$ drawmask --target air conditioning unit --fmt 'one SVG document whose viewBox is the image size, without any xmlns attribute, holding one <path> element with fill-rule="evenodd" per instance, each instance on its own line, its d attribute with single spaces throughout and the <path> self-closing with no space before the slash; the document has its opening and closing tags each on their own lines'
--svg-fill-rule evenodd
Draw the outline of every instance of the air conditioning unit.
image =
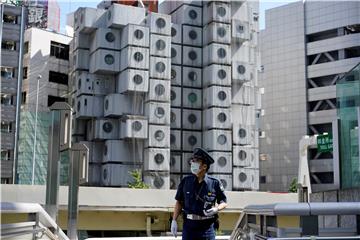
<svg viewBox="0 0 360 240">
<path fill-rule="evenodd" d="M 231 131 L 225 130 L 206 130 L 208 131 L 204 131 L 203 138 L 203 145 L 205 149 L 212 151 L 232 151 L 232 142 Z"/>
<path fill-rule="evenodd" d="M 182 156 L 180 155 L 183 155 L 179 152 L 180 153 L 175 152 L 171 152 L 170 157 L 170 172 L 173 173 L 181 173 L 181 160 Z"/>
<path fill-rule="evenodd" d="M 170 125 L 170 103 L 158 102 L 149 102 L 145 104 L 145 116 L 147 116 L 150 124 L 157 124 Z"/>
<path fill-rule="evenodd" d="M 183 97 L 182 106 L 187 108 L 200 109 L 202 108 L 202 90 L 200 89 L 187 88 L 183 88 Z"/>
<path fill-rule="evenodd" d="M 135 142 L 131 141 L 119 140 L 106 140 L 105 143 L 102 159 L 103 159 L 103 163 L 128 163 L 126 164 L 133 163 L 142 163 L 143 161 L 143 142 L 139 141 Z"/>
<path fill-rule="evenodd" d="M 149 130 L 148 141 L 146 141 L 146 146 L 144 147 L 153 147 L 170 148 L 170 126 L 158 125 L 149 125 Z"/>
<path fill-rule="evenodd" d="M 161 35 L 171 36 L 171 17 L 170 15 L 152 12 L 150 12 L 147 16 L 145 21 L 147 26 L 150 28 L 150 32 L 153 33 Z"/>
<path fill-rule="evenodd" d="M 172 151 L 177 150 L 181 151 L 181 131 L 179 130 L 171 130 L 170 133 L 170 147 Z"/>
<path fill-rule="evenodd" d="M 185 174 L 191 173 L 191 164 L 190 162 L 193 155 L 192 153 L 186 152 L 188 153 L 183 152 L 182 161 L 182 173 Z"/>
<path fill-rule="evenodd" d="M 129 6 L 122 4 L 112 4 L 108 10 L 106 14 L 107 14 L 106 19 L 107 21 L 106 26 L 110 28 L 116 28 L 121 29 L 125 27 L 126 25 L 131 24 L 141 24 L 143 21 L 145 17 L 145 8 L 141 8 Z"/>
<path fill-rule="evenodd" d="M 232 173 L 232 154 L 229 152 L 211 152 L 210 154 L 214 160 L 215 161 L 213 165 L 212 163 L 210 166 L 209 173 Z"/>
<path fill-rule="evenodd" d="M 203 50 L 203 66 L 207 66 L 211 64 L 216 64 L 231 65 L 231 50 L 229 45 L 220 44 L 216 43 L 212 43 L 212 44 L 206 46 Z"/>
<path fill-rule="evenodd" d="M 147 139 L 148 135 L 148 120 L 143 116 L 134 116 L 126 115 L 128 116 L 123 116 L 120 121 L 121 126 L 120 137 L 122 139 Z"/>
<path fill-rule="evenodd" d="M 233 123 L 243 125 L 255 125 L 255 106 L 251 105 L 252 106 L 236 105 L 232 105 L 232 115 L 237 117 L 233 119 Z"/>
<path fill-rule="evenodd" d="M 171 89 L 170 81 L 168 80 L 150 79 L 149 90 L 148 94 L 146 96 L 146 102 L 150 101 L 165 102 L 170 102 L 170 87 Z"/>
<path fill-rule="evenodd" d="M 96 29 L 96 27 L 95 23 L 100 16 L 104 13 L 104 10 L 97 9 L 91 8 L 87 8 L 81 7 L 76 10 L 74 16 L 74 29 L 76 32 L 89 34 L 90 33 Z"/>
<path fill-rule="evenodd" d="M 259 188 L 259 171 L 258 169 L 240 168 L 234 168 L 233 171 L 233 185 L 234 189 L 238 190 L 242 189 L 251 190 L 258 190 Z"/>
<path fill-rule="evenodd" d="M 217 108 L 213 107 L 215 108 L 210 108 L 205 110 L 204 112 L 203 125 L 204 129 L 231 129 L 232 127 L 232 119 L 231 108 Z"/>
<path fill-rule="evenodd" d="M 231 105 L 231 87 L 212 86 L 207 88 L 204 91 L 204 97 L 203 101 L 204 107 L 230 107 Z"/>
<path fill-rule="evenodd" d="M 212 65 L 205 67 L 204 70 L 203 86 L 205 87 L 214 85 L 227 86 L 231 86 L 231 66 L 213 64 Z"/>
<path fill-rule="evenodd" d="M 182 7 L 177 8 L 177 10 L 171 14 L 172 20 L 175 23 L 188 25 L 192 25 L 201 27 L 202 25 L 202 8 L 197 6 L 185 5 L 180 6 Z"/>
<path fill-rule="evenodd" d="M 170 58 L 171 54 L 171 36 L 166 36 L 154 34 L 151 34 L 150 37 L 150 55 L 153 56 L 163 57 Z"/>
<path fill-rule="evenodd" d="M 224 188 L 225 191 L 232 191 L 233 189 L 233 179 L 232 175 L 228 174 L 230 175 L 224 174 L 212 174 L 211 176 L 219 180 Z"/>
<path fill-rule="evenodd" d="M 114 77 L 110 75 L 97 75 L 88 73 L 88 72 L 83 71 L 81 72 L 76 72 L 74 82 L 75 80 L 76 94 L 77 96 L 85 94 L 94 95 L 105 95 L 110 93 L 114 91 L 115 85 Z"/>
<path fill-rule="evenodd" d="M 184 45 L 188 45 L 193 46 L 202 47 L 202 28 L 200 27 L 191 26 L 187 25 L 183 25 L 182 28 L 182 44 Z"/>
<path fill-rule="evenodd" d="M 236 85 L 238 84 L 232 86 L 232 103 L 235 104 L 250 105 L 254 105 L 255 103 L 255 91 L 254 87 L 247 83 L 243 83 L 245 84 Z"/>
<path fill-rule="evenodd" d="M 231 25 L 229 24 L 225 24 L 214 22 L 213 22 L 208 25 L 205 26 L 203 30 L 203 41 L 204 45 L 207 45 L 211 43 L 227 44 L 231 44 Z"/>
<path fill-rule="evenodd" d="M 73 49 L 74 51 L 78 49 L 82 49 L 89 50 L 90 48 L 90 36 L 87 34 L 86 33 L 74 32 L 73 43 L 72 41 Z"/>
<path fill-rule="evenodd" d="M 183 51 L 182 61 L 182 65 L 186 66 L 195 67 L 202 67 L 202 48 L 195 47 L 183 46 L 182 52 Z"/>
<path fill-rule="evenodd" d="M 183 25 L 179 24 L 172 23 L 171 28 L 171 42 L 174 43 L 178 44 L 182 44 L 182 26 Z"/>
<path fill-rule="evenodd" d="M 107 50 L 101 49 L 97 49 L 90 57 L 90 73 L 105 74 L 115 74 L 119 72 L 120 58 L 120 53 L 116 51 Z"/>
<path fill-rule="evenodd" d="M 170 58 L 154 57 L 150 57 L 150 78 L 153 78 L 170 80 L 171 76 L 171 60 Z"/>
<path fill-rule="evenodd" d="M 170 189 L 170 179 L 169 172 L 144 172 L 144 182 L 150 186 L 150 188 L 155 189 Z"/>
<path fill-rule="evenodd" d="M 183 67 L 182 75 L 183 77 L 182 85 L 183 87 L 187 87 L 202 88 L 202 69 L 200 68 L 187 67 Z"/>
<path fill-rule="evenodd" d="M 254 146 L 254 144 L 256 140 L 258 137 L 255 133 L 253 126 L 236 124 L 233 124 L 233 132 L 232 130 L 233 136 L 233 142 L 234 144 L 243 145 L 250 145 Z"/>
<path fill-rule="evenodd" d="M 170 177 L 170 189 L 177 189 L 181 181 L 181 175 L 179 175 L 171 174 Z"/>
<path fill-rule="evenodd" d="M 203 14 L 204 12 L 203 21 L 203 25 L 206 25 L 212 22 L 231 23 L 231 10 L 230 5 L 229 3 L 219 2 L 208 2 L 203 8 Z"/>
<path fill-rule="evenodd" d="M 91 186 L 100 186 L 101 178 L 101 164 L 99 163 L 89 163 L 88 168 L 88 185 Z"/>
<path fill-rule="evenodd" d="M 119 123 L 117 119 L 108 119 L 102 118 L 104 119 L 89 120 L 88 124 L 87 125 L 87 141 L 98 140 L 120 139 L 119 138 Z"/>
<path fill-rule="evenodd" d="M 112 163 L 102 164 L 101 180 L 102 186 L 123 187 L 128 187 L 129 183 L 133 182 L 134 180 L 130 173 L 133 171 L 142 169 L 142 166 L 138 164 L 130 164 Z"/>
<path fill-rule="evenodd" d="M 77 97 L 75 102 L 76 112 L 75 116 L 79 119 L 85 119 L 97 117 L 102 117 L 104 114 L 103 104 L 104 98 L 101 96 L 90 96 L 82 95 L 78 97 Z"/>
<path fill-rule="evenodd" d="M 128 68 L 141 69 L 148 70 L 149 68 L 149 49 L 139 47 L 135 47 L 129 46 L 123 49 L 122 48 L 120 55 L 121 59 L 120 66 L 120 71 L 122 71 Z"/>
<path fill-rule="evenodd" d="M 202 132 L 190 131 L 183 131 L 182 134 L 182 150 L 185 151 L 193 151 L 194 148 L 203 146 L 202 145 Z"/>
<path fill-rule="evenodd" d="M 121 37 L 121 49 L 122 49 L 128 46 L 145 47 L 149 47 L 150 38 L 149 33 L 149 28 L 144 26 L 131 24 L 129 24 L 122 30 Z"/>
<path fill-rule="evenodd" d="M 233 39 L 234 40 L 241 43 L 250 40 L 250 32 L 249 23 L 247 22 L 236 19 L 233 19 L 231 23 L 232 27 L 232 33 L 231 35 Z"/>
<path fill-rule="evenodd" d="M 87 71 L 88 70 L 90 66 L 89 55 L 90 54 L 89 50 L 82 49 L 78 49 L 73 52 L 72 58 L 70 58 L 70 68 L 71 66 L 74 71 L 79 71 L 83 70 Z"/>
<path fill-rule="evenodd" d="M 149 72 L 145 70 L 127 69 L 122 72 L 118 75 L 117 76 L 117 92 L 120 93 L 144 93 L 148 92 L 149 84 Z"/>
<path fill-rule="evenodd" d="M 171 105 L 173 107 L 181 107 L 181 87 L 171 87 L 170 95 Z"/>
<path fill-rule="evenodd" d="M 101 163 L 102 161 L 104 146 L 104 142 L 100 141 L 88 142 L 90 141 L 81 141 L 80 144 L 85 144 L 86 146 L 89 150 L 89 163 Z"/>
<path fill-rule="evenodd" d="M 180 129 L 181 127 L 181 108 L 175 108 L 171 107 L 170 118 L 171 123 L 170 124 L 172 125 L 170 125 L 173 130 L 173 128 L 177 129 Z"/>
<path fill-rule="evenodd" d="M 232 66 L 232 75 L 233 83 L 244 83 L 252 80 L 253 78 L 253 73 L 254 69 L 253 65 L 250 64 L 245 62 L 239 62 L 233 61 Z"/>
<path fill-rule="evenodd" d="M 149 148 L 148 148 L 144 150 L 144 171 L 170 171 L 170 149 Z"/>
<path fill-rule="evenodd" d="M 180 66 L 175 65 L 171 65 L 171 85 L 174 86 L 182 86 L 182 67 Z"/>
<path fill-rule="evenodd" d="M 202 124 L 202 111 L 200 110 L 183 109 L 182 116 L 183 120 L 182 121 L 182 128 L 188 130 L 201 130 Z"/>
<path fill-rule="evenodd" d="M 91 42 L 90 49 L 90 53 L 94 53 L 97 49 L 102 48 L 110 50 L 120 50 L 120 30 L 107 28 L 99 28 L 92 34 L 91 35 L 91 39 L 90 44 Z"/>
<path fill-rule="evenodd" d="M 182 46 L 183 45 L 173 44 L 171 46 L 171 64 L 175 64 L 182 65 Z"/>
<path fill-rule="evenodd" d="M 259 163 L 258 158 L 259 160 L 258 154 L 258 150 L 248 146 L 238 146 L 234 145 L 233 148 L 233 164 L 234 166 L 250 168 L 259 168 Z"/>
<path fill-rule="evenodd" d="M 106 117 L 113 116 L 113 117 L 125 115 L 142 115 L 144 114 L 143 105 L 143 98 L 136 96 L 121 94 L 110 94 L 105 97 L 104 102 L 102 109 L 104 110 L 104 116 Z"/>
</svg>

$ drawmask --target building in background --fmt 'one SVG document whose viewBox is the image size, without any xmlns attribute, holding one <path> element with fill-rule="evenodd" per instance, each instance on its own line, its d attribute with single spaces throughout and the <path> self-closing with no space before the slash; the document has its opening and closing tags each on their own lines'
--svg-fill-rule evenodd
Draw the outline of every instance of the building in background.
<svg viewBox="0 0 360 240">
<path fill-rule="evenodd" d="M 302 136 L 326 133 L 331 135 L 336 121 L 336 84 L 338 79 L 357 64 L 360 60 L 360 3 L 355 1 L 339 2 L 320 2 L 307 1 L 293 3 L 266 11 L 265 18 L 267 28 L 260 33 L 261 59 L 264 71 L 260 78 L 260 86 L 266 90 L 262 100 L 265 115 L 261 118 L 261 122 L 260 157 L 260 189 L 274 191 L 288 191 L 291 181 L 297 177 L 299 156 L 299 141 Z M 315 190 L 324 190 L 333 183 L 334 179 L 332 162 L 334 157 L 332 153 L 318 153 L 314 148 L 310 153 L 311 182 L 315 185 Z"/>
<path fill-rule="evenodd" d="M 69 90 L 68 86 L 69 62 L 69 45 L 72 38 L 67 36 L 43 29 L 32 27 L 25 30 L 24 73 L 22 88 L 22 98 L 19 145 L 19 150 L 17 172 L 18 184 L 45 184 L 46 180 L 48 152 L 48 144 L 50 116 L 50 112 L 49 107 L 55 102 L 62 101 L 67 102 Z"/>
<path fill-rule="evenodd" d="M 21 31 L 21 7 L 2 4 L 0 6 L 1 21 L 0 23 L 1 55 L 1 136 L 1 183 L 12 183 L 13 181 L 14 152 L 16 128 L 16 112 L 18 92 L 18 77 L 24 69 L 19 69 L 19 64 L 20 58 L 19 54 L 21 43 L 20 37 Z"/>
<path fill-rule="evenodd" d="M 49 29 L 56 32 L 60 32 L 60 8 L 56 0 L 26 0 L 21 2 L 26 6 L 27 10 L 27 27 L 36 27 L 38 28 Z"/>
</svg>

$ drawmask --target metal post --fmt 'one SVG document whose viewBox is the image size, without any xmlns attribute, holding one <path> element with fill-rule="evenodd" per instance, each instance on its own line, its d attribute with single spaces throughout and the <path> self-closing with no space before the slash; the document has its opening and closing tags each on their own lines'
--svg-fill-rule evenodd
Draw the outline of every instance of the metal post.
<svg viewBox="0 0 360 240">
<path fill-rule="evenodd" d="M 25 18 L 25 7 L 22 7 L 21 16 L 20 38 L 20 44 L 18 63 L 18 69 L 17 86 L 17 90 L 16 111 L 16 119 L 14 149 L 13 171 L 13 183 L 17 183 L 17 171 L 18 147 L 19 135 L 20 121 L 21 101 L 22 89 L 23 67 L 23 54 L 24 56 L 23 50 L 24 40 Z"/>
<path fill-rule="evenodd" d="M 35 119 L 34 134 L 34 142 L 33 151 L 32 168 L 32 185 L 34 185 L 35 173 L 35 166 L 36 152 L 37 134 L 37 127 L 38 111 L 38 107 L 39 89 L 39 81 L 41 77 L 41 75 L 39 75 L 37 80 L 37 84 L 36 101 Z"/>
</svg>

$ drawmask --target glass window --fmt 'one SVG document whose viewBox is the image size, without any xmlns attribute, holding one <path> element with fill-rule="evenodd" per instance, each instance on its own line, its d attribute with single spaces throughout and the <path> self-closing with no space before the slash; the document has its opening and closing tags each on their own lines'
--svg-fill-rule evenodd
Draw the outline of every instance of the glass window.
<svg viewBox="0 0 360 240">
<path fill-rule="evenodd" d="M 28 69 L 29 68 L 25 67 L 23 69 L 23 78 L 26 79 L 28 78 Z"/>
<path fill-rule="evenodd" d="M 4 13 L 3 18 L 4 23 L 17 24 L 17 16 L 13 15 L 5 14 Z"/>
<path fill-rule="evenodd" d="M 49 82 L 52 82 L 65 85 L 68 85 L 68 75 L 63 73 L 56 72 L 50 71 L 49 74 Z"/>
<path fill-rule="evenodd" d="M 10 122 L 1 122 L 1 132 L 4 133 L 8 133 L 12 132 L 12 123 Z"/>
<path fill-rule="evenodd" d="M 14 78 L 15 76 L 15 68 L 9 67 L 1 67 L 1 77 L 10 78 Z"/>
<path fill-rule="evenodd" d="M 16 49 L 16 42 L 14 41 L 9 41 L 5 40 L 3 41 L 2 42 L 2 49 L 11 51 L 15 51 Z"/>
<path fill-rule="evenodd" d="M 1 104 L 7 106 L 9 106 L 13 104 L 12 97 L 11 95 L 3 94 L 1 94 Z"/>
<path fill-rule="evenodd" d="M 2 161 L 6 161 L 11 160 L 11 151 L 9 150 L 1 150 L 1 159 Z"/>
<path fill-rule="evenodd" d="M 57 58 L 65 60 L 69 60 L 69 45 L 63 44 L 53 41 L 51 41 L 50 57 L 51 56 L 53 56 Z"/>
<path fill-rule="evenodd" d="M 24 54 L 27 54 L 29 51 L 29 42 L 25 42 L 24 45 Z"/>
</svg>

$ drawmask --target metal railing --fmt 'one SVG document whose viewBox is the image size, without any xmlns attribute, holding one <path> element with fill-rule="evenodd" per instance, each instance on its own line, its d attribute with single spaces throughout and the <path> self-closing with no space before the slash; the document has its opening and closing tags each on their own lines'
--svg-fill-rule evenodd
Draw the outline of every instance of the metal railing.
<svg viewBox="0 0 360 240">
<path fill-rule="evenodd" d="M 181 240 L 181 236 L 177 236 L 176 238 L 172 236 L 162 236 L 158 237 L 123 237 L 115 238 L 117 237 L 107 238 L 88 238 L 84 240 L 150 240 L 148 239 L 155 240 Z M 230 238 L 230 236 L 216 236 L 215 240 L 229 240 Z"/>
<path fill-rule="evenodd" d="M 14 223 L 9 223 L 1 224 L 1 239 L 40 239 L 63 240 L 69 240 L 69 239 L 56 223 L 39 204 L 31 203 L 18 203 L 0 202 L 1 210 L 1 214 L 27 214 L 29 218 L 25 221 L 21 221 Z"/>
</svg>

